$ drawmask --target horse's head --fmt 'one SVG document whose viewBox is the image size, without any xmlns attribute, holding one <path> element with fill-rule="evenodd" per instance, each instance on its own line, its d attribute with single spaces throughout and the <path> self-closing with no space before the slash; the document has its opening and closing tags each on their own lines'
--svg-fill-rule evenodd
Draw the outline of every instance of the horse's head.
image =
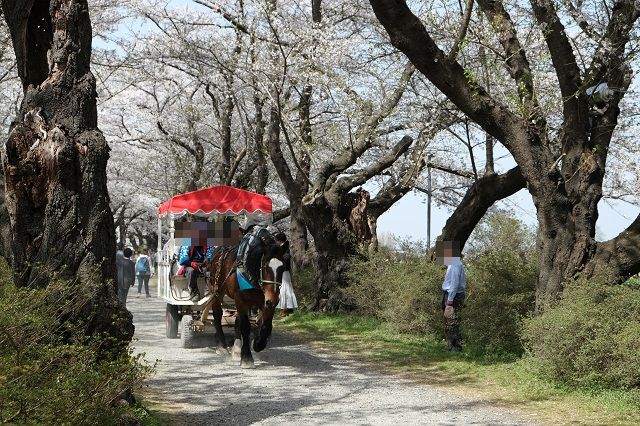
<svg viewBox="0 0 640 426">
<path fill-rule="evenodd" d="M 258 336 L 254 341 L 253 348 L 257 353 L 265 348 L 272 329 L 272 321 L 275 309 L 279 302 L 280 289 L 285 266 L 282 258 L 284 253 L 282 249 L 276 242 L 272 235 L 266 229 L 260 231 L 261 251 L 262 249 L 261 274 L 260 279 L 265 302 L 262 312 L 262 322 Z"/>
<path fill-rule="evenodd" d="M 284 270 L 284 263 L 282 259 L 283 254 L 282 250 L 273 237 L 265 228 L 261 233 L 260 237 L 262 252 L 261 277 L 261 283 L 265 296 L 265 310 L 270 312 L 271 318 L 275 308 L 279 301 L 279 292 L 282 281 L 282 277 Z"/>
</svg>

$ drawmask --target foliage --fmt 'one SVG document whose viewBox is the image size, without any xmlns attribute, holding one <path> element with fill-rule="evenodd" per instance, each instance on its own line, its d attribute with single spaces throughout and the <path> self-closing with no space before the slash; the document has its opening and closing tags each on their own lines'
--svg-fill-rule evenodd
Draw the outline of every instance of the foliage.
<svg viewBox="0 0 640 426">
<path fill-rule="evenodd" d="M 523 349 L 520 339 L 521 320 L 533 313 L 535 302 L 536 271 L 535 250 L 535 233 L 523 223 L 505 214 L 493 214 L 478 226 L 467 245 L 468 273 L 467 297 L 462 318 L 465 341 L 481 353 L 497 355 L 521 354 Z"/>
<path fill-rule="evenodd" d="M 532 241 L 533 233 L 520 222 L 504 215 L 495 215 L 480 226 L 471 243 L 471 256 L 466 257 L 467 285 L 465 306 L 461 314 L 464 340 L 468 347 L 480 353 L 493 356 L 518 355 L 523 352 L 519 333 L 522 319 L 533 311 L 535 299 L 536 267 Z M 444 268 L 429 261 L 422 254 L 422 246 L 410 247 L 405 241 L 398 252 L 384 250 L 365 261 L 353 261 L 350 275 L 351 284 L 344 292 L 352 301 L 360 314 L 371 316 L 390 322 L 397 331 L 424 333 L 441 337 L 443 328 L 440 301 L 440 290 L 444 275 Z"/>
<path fill-rule="evenodd" d="M 82 324 L 72 323 L 65 319 L 73 316 L 75 309 L 87 302 L 82 292 L 75 292 L 74 287 L 65 282 L 53 282 L 47 290 L 37 289 L 17 288 L 13 285 L 11 271 L 4 261 L 0 266 L 0 323 L 4 324 L 0 338 L 0 422 L 23 424 L 116 424 L 130 420 L 133 416 L 123 404 L 117 404 L 120 395 L 140 382 L 151 369 L 141 363 L 141 358 L 125 351 L 110 353 L 103 348 L 118 347 L 101 335 L 85 335 Z"/>
<path fill-rule="evenodd" d="M 292 278 L 295 286 L 294 291 L 300 308 L 304 309 L 312 304 L 315 296 L 315 271 L 312 266 L 308 265 L 293 273 Z"/>
<path fill-rule="evenodd" d="M 476 227 L 470 237 L 465 247 L 465 254 L 467 258 L 472 258 L 491 250 L 495 251 L 512 252 L 517 253 L 519 256 L 528 261 L 533 254 L 535 250 L 536 237 L 535 230 L 528 226 L 523 222 L 512 217 L 512 215 L 502 212 L 491 212 Z"/>
<path fill-rule="evenodd" d="M 536 266 L 530 257 L 522 256 L 511 250 L 490 250 L 475 258 L 469 265 L 467 296 L 462 317 L 462 328 L 465 341 L 474 349 L 486 354 L 500 355 L 509 354 L 521 354 L 523 350 L 520 338 L 520 328 L 522 319 L 532 313 L 535 305 Z"/>
<path fill-rule="evenodd" d="M 442 328 L 442 320 L 439 306 L 440 288 L 445 271 L 441 266 L 426 260 L 424 256 L 414 252 L 396 253 L 386 250 L 382 250 L 365 261 L 354 261 L 348 274 L 351 285 L 342 291 L 347 299 L 356 306 L 358 313 L 375 317 L 389 322 L 399 331 L 422 333 L 440 335 Z"/>
<path fill-rule="evenodd" d="M 551 378 L 573 385 L 592 387 L 617 388 L 627 389 L 640 387 L 640 354 L 637 349 L 640 345 L 640 290 L 631 286 L 609 286 L 601 283 L 601 279 L 592 279 L 591 281 L 579 280 L 567 286 L 558 304 L 545 310 L 544 314 L 530 319 L 525 322 L 523 334 L 528 349 L 540 365 L 543 372 Z"/>
</svg>

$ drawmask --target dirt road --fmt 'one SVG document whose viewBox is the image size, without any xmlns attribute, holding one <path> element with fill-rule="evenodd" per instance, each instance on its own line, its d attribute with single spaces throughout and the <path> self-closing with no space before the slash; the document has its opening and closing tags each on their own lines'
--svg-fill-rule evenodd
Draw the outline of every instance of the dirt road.
<svg viewBox="0 0 640 426">
<path fill-rule="evenodd" d="M 149 388 L 143 391 L 147 400 L 169 413 L 176 424 L 194 425 L 305 424 L 352 424 L 501 425 L 530 424 L 504 409 L 488 406 L 481 402 L 452 395 L 435 388 L 416 384 L 376 372 L 355 362 L 334 357 L 331 353 L 317 350 L 279 331 L 277 326 L 266 350 L 254 356 L 257 368 L 243 371 L 228 355 L 216 354 L 212 348 L 181 349 L 179 339 L 166 339 L 164 327 L 165 304 L 159 298 L 138 299 L 132 290 L 127 305 L 133 316 L 136 328 L 135 345 L 136 352 L 145 352 L 148 360 L 159 360 L 156 374 L 147 381 Z"/>
</svg>

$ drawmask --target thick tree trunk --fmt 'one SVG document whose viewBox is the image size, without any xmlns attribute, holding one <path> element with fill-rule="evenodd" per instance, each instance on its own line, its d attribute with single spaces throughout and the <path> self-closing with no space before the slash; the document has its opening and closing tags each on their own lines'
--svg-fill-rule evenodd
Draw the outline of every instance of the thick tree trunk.
<svg viewBox="0 0 640 426">
<path fill-rule="evenodd" d="M 311 158 L 308 151 L 313 144 L 312 132 L 310 116 L 311 105 L 311 101 L 313 90 L 311 85 L 306 85 L 300 95 L 300 100 L 298 105 L 300 142 L 303 147 L 304 152 L 300 161 L 301 170 L 297 170 L 295 182 L 297 190 L 294 197 L 290 197 L 291 214 L 290 219 L 290 231 L 291 249 L 294 266 L 294 272 L 296 272 L 308 264 L 307 252 L 309 247 L 307 228 L 302 207 L 302 194 L 307 192 L 309 188 L 308 179 L 311 167 Z"/>
<path fill-rule="evenodd" d="M 534 196 L 534 203 L 536 204 L 539 228 L 537 241 L 538 261 L 538 277 L 536 307 L 541 312 L 547 304 L 552 303 L 562 294 L 564 282 L 573 278 L 577 273 L 584 271 L 588 279 L 591 275 L 584 269 L 586 265 L 593 261 L 597 246 L 595 239 L 595 226 L 598 216 L 597 204 L 601 198 L 602 173 L 596 163 L 593 169 L 580 168 L 574 175 L 573 179 L 584 181 L 579 189 L 569 181 L 539 196 Z M 593 173 L 599 174 L 594 179 Z"/>
<path fill-rule="evenodd" d="M 368 212 L 369 195 L 367 191 L 360 189 L 356 192 L 344 194 L 338 206 L 333 206 L 322 194 L 313 199 L 306 197 L 303 204 L 303 210 L 305 221 L 313 238 L 316 251 L 314 264 L 316 269 L 316 297 L 312 308 L 333 312 L 348 310 L 354 308 L 346 303 L 340 290 L 348 285 L 346 274 L 350 259 L 366 257 L 369 251 L 372 237 Z"/>
<path fill-rule="evenodd" d="M 5 187 L 4 170 L 1 176 L 3 176 L 2 181 L 0 184 L 0 256 L 4 258 L 10 266 L 12 263 L 11 234 L 9 215 L 5 200 Z"/>
<path fill-rule="evenodd" d="M 232 133 L 231 129 L 234 106 L 233 98 L 230 93 L 226 93 L 225 100 L 223 104 L 223 110 L 220 117 L 221 147 L 221 157 L 219 169 L 219 178 L 220 182 L 230 182 L 231 159 L 231 139 Z M 230 88 L 229 80 L 227 82 Z"/>
<path fill-rule="evenodd" d="M 264 102 L 256 93 L 254 97 L 255 120 L 254 121 L 254 153 L 255 157 L 253 162 L 256 168 L 251 168 L 249 171 L 255 170 L 255 182 L 254 187 L 255 191 L 261 194 L 265 194 L 269 176 L 269 170 L 267 165 L 266 150 L 264 139 L 266 127 L 266 124 L 263 118 L 263 110 Z"/>
<path fill-rule="evenodd" d="M 289 232 L 290 248 L 292 256 L 294 272 L 295 273 L 308 264 L 307 252 L 309 247 L 308 244 L 307 229 L 302 211 L 301 203 L 298 201 L 294 201 L 290 203 L 290 217 Z"/>
<path fill-rule="evenodd" d="M 94 292 L 82 315 L 89 320 L 88 328 L 93 331 L 104 331 L 122 340 L 129 340 L 133 332 L 130 314 L 117 302 L 115 274 L 115 233 L 106 182 L 106 165 L 110 150 L 97 124 L 95 80 L 90 70 L 91 40 L 91 24 L 86 0 L 2 0 L 2 8 L 10 30 L 25 94 L 18 116 L 12 126 L 6 145 L 6 153 L 3 158 L 6 182 L 6 200 L 12 232 L 13 265 L 16 284 L 20 286 L 46 286 L 54 273 L 58 277 L 71 280 L 80 289 Z M 124 317 L 124 321 L 115 321 L 116 316 Z"/>
<path fill-rule="evenodd" d="M 310 309 L 334 312 L 352 309 L 344 301 L 340 289 L 348 285 L 345 275 L 348 267 L 348 258 L 358 253 L 357 247 L 345 223 L 337 217 L 337 212 L 328 205 L 323 197 L 319 197 L 312 203 L 307 202 L 303 207 L 306 221 L 309 225 L 309 230 L 313 237 L 316 252 L 314 262 L 316 273 L 315 285 L 316 289 L 316 297 Z"/>
</svg>

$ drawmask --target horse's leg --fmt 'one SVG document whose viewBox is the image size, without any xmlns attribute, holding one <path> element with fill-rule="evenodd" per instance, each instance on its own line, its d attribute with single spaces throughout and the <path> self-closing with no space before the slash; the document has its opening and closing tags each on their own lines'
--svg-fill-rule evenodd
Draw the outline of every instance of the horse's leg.
<svg viewBox="0 0 640 426">
<path fill-rule="evenodd" d="M 235 325 L 234 323 L 235 334 L 235 338 L 233 346 L 231 356 L 232 354 L 232 360 L 239 361 L 241 360 L 242 336 L 240 330 L 240 321 L 238 316 L 236 313 Z"/>
<path fill-rule="evenodd" d="M 222 305 L 219 299 L 216 299 L 212 307 L 212 311 L 214 316 L 214 324 L 217 341 L 217 348 L 227 353 L 227 348 L 226 339 L 221 324 L 223 313 Z"/>
<path fill-rule="evenodd" d="M 261 311 L 262 319 L 259 330 L 258 334 L 253 343 L 253 349 L 255 352 L 259 352 L 265 349 L 268 340 L 272 332 L 272 321 L 274 309 L 265 309 Z"/>
<path fill-rule="evenodd" d="M 248 309 L 242 309 L 241 312 L 239 308 L 238 312 L 239 326 L 242 339 L 241 356 L 241 362 L 240 364 L 241 368 L 254 368 L 254 361 L 251 353 L 250 344 L 250 323 L 248 315 Z"/>
</svg>

